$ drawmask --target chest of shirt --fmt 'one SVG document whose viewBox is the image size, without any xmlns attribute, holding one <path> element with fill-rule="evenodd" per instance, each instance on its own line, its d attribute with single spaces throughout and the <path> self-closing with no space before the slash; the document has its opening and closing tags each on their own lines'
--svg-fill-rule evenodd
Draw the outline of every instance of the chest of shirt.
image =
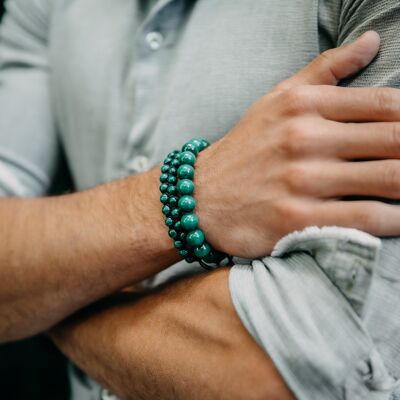
<svg viewBox="0 0 400 400">
<path fill-rule="evenodd" d="M 158 162 L 166 152 L 193 136 L 203 136 L 214 142 L 232 128 L 251 104 L 278 82 L 297 71 L 318 53 L 318 0 L 303 0 L 299 2 L 272 0 L 244 0 L 233 5 L 231 0 L 200 0 L 193 2 L 178 0 L 160 0 L 151 14 L 142 20 L 139 4 L 131 0 L 68 0 L 54 6 L 50 39 L 50 52 L 52 71 L 51 86 L 57 120 L 73 174 L 80 189 L 135 171 L 129 166 L 138 156 L 150 166 Z"/>
</svg>

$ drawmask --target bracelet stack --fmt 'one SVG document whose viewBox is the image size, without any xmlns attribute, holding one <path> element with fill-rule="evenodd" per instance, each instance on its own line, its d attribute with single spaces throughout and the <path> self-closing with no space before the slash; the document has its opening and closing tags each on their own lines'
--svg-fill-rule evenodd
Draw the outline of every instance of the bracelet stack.
<svg viewBox="0 0 400 400">
<path fill-rule="evenodd" d="M 169 236 L 174 240 L 174 246 L 188 263 L 199 262 L 201 266 L 207 269 L 212 269 L 221 264 L 225 259 L 232 260 L 229 256 L 225 254 L 214 250 L 211 245 L 207 242 L 203 231 L 199 227 L 199 220 L 197 216 L 194 212 L 196 206 L 196 202 L 194 196 L 195 186 L 193 181 L 195 172 L 195 165 L 198 153 L 208 147 L 209 143 L 203 139 L 192 139 L 183 146 L 181 151 L 175 150 L 168 154 L 161 168 L 160 185 L 162 212 L 165 217 L 165 223 L 169 230 Z"/>
</svg>

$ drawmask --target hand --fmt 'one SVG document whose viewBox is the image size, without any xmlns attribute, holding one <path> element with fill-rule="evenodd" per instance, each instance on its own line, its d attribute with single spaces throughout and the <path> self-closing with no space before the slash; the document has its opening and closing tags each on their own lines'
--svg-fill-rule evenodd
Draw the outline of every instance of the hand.
<svg viewBox="0 0 400 400">
<path fill-rule="evenodd" d="M 379 49 L 379 36 L 373 32 L 367 32 L 353 44 L 325 52 L 296 75 L 280 84 L 254 104 L 239 123 L 222 139 L 200 154 L 196 174 L 196 192 L 200 222 L 210 242 L 219 250 L 235 255 L 252 258 L 268 254 L 278 239 L 290 232 L 312 225 L 320 226 L 333 225 L 357 228 L 379 236 L 400 235 L 400 208 L 377 201 L 366 200 L 354 201 L 342 201 L 341 196 L 373 196 L 400 199 L 400 191 L 400 91 L 388 88 L 347 88 L 335 87 L 338 81 L 359 71 L 371 62 Z"/>
</svg>

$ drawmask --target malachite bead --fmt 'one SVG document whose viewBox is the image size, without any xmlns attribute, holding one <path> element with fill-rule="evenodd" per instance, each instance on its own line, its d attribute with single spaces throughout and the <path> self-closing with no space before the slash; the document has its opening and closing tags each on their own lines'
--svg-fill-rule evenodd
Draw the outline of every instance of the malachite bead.
<svg viewBox="0 0 400 400">
<path fill-rule="evenodd" d="M 178 203 L 179 198 L 175 196 L 171 196 L 170 198 L 169 196 L 168 202 L 171 207 L 176 207 Z"/>
<path fill-rule="evenodd" d="M 174 239 L 176 239 L 178 236 L 178 234 L 176 230 L 172 229 L 170 229 L 169 232 L 169 236 Z"/>
<path fill-rule="evenodd" d="M 192 152 L 196 157 L 199 151 L 199 150 L 195 144 L 188 142 L 182 148 L 182 150 L 183 152 L 188 151 Z"/>
<path fill-rule="evenodd" d="M 177 208 L 173 208 L 170 214 L 170 215 L 172 218 L 177 219 L 180 217 L 181 213 L 179 209 Z"/>
<path fill-rule="evenodd" d="M 189 251 L 185 249 L 183 249 L 179 251 L 179 253 L 181 257 L 185 258 L 189 255 Z"/>
<path fill-rule="evenodd" d="M 196 206 L 196 202 L 194 198 L 193 197 L 188 195 L 185 195 L 181 197 L 178 202 L 178 205 L 181 210 L 185 212 L 190 212 L 194 210 Z"/>
<path fill-rule="evenodd" d="M 181 164 L 179 160 L 180 159 L 174 158 L 176 159 L 172 160 L 171 164 L 173 167 L 177 167 Z"/>
<path fill-rule="evenodd" d="M 184 232 L 182 232 L 179 237 L 180 240 L 182 241 L 186 241 L 186 236 L 188 235 Z"/>
<path fill-rule="evenodd" d="M 186 230 L 187 231 L 192 231 L 196 229 L 198 225 L 198 218 L 195 214 L 191 213 L 190 214 L 186 214 L 182 216 L 181 220 L 182 228 Z"/>
<path fill-rule="evenodd" d="M 196 157 L 192 152 L 186 151 L 182 153 L 181 152 L 180 159 L 181 164 L 184 164 L 195 165 L 196 159 Z"/>
<path fill-rule="evenodd" d="M 167 179 L 167 182 L 170 184 L 175 184 L 177 182 L 177 178 L 175 176 L 171 175 L 169 175 Z"/>
<path fill-rule="evenodd" d="M 165 219 L 165 222 L 166 226 L 170 227 L 173 226 L 175 221 L 171 218 L 169 217 Z"/>
<path fill-rule="evenodd" d="M 163 193 L 160 197 L 160 201 L 164 204 L 167 204 L 165 203 L 170 202 L 170 200 L 169 196 L 165 193 Z"/>
<path fill-rule="evenodd" d="M 198 151 L 202 151 L 210 145 L 210 143 L 206 141 L 208 140 L 197 138 L 195 138 L 191 140 L 190 143 L 192 143 L 200 150 Z"/>
<path fill-rule="evenodd" d="M 162 213 L 167 216 L 170 214 L 171 210 L 171 208 L 167 205 L 165 205 L 162 209 Z"/>
<path fill-rule="evenodd" d="M 196 259 L 194 257 L 190 256 L 189 256 L 185 258 L 185 261 L 188 263 L 192 263 L 196 261 Z"/>
<path fill-rule="evenodd" d="M 178 193 L 180 193 L 182 195 L 190 195 L 194 192 L 195 186 L 193 182 L 191 180 L 187 179 L 183 179 L 178 182 L 177 187 Z"/>
<path fill-rule="evenodd" d="M 164 164 L 167 165 L 171 164 L 171 163 L 173 159 L 169 157 L 167 157 L 166 159 L 165 157 Z"/>
<path fill-rule="evenodd" d="M 167 189 L 167 192 L 172 195 L 176 194 L 177 191 L 176 186 L 172 185 L 169 185 Z"/>
<path fill-rule="evenodd" d="M 190 143 L 194 145 L 195 145 L 199 152 L 202 150 L 202 139 L 194 138 L 189 141 L 189 143 Z"/>
<path fill-rule="evenodd" d="M 203 243 L 203 245 L 199 247 L 197 247 L 194 251 L 194 255 L 199 258 L 202 259 L 208 255 L 211 251 L 211 246 L 207 243 Z"/>
<path fill-rule="evenodd" d="M 167 191 L 169 187 L 170 186 L 166 183 L 162 183 L 160 186 L 160 191 L 163 193 L 167 192 Z"/>
<path fill-rule="evenodd" d="M 175 240 L 174 243 L 174 247 L 177 249 L 181 249 L 183 246 L 183 242 L 179 240 Z"/>
<path fill-rule="evenodd" d="M 169 158 L 174 158 L 179 151 L 176 150 L 171 152 L 166 156 Z"/>
<path fill-rule="evenodd" d="M 178 169 L 177 174 L 180 179 L 193 179 L 194 175 L 194 167 L 188 164 L 182 164 Z"/>
<path fill-rule="evenodd" d="M 198 247 L 200 247 L 203 243 L 205 239 L 204 234 L 201 230 L 197 229 L 187 234 L 186 238 L 186 242 L 188 246 L 193 248 Z"/>
<path fill-rule="evenodd" d="M 168 174 L 164 173 L 165 174 L 161 174 L 160 178 L 160 182 L 163 183 L 167 181 L 169 176 Z"/>
<path fill-rule="evenodd" d="M 162 173 L 166 173 L 170 170 L 170 166 L 168 165 L 164 165 L 161 167 L 161 171 Z"/>
<path fill-rule="evenodd" d="M 197 139 L 201 141 L 200 150 L 201 151 L 202 151 L 210 145 L 210 144 L 207 140 L 203 139 Z"/>
<path fill-rule="evenodd" d="M 175 176 L 176 176 L 177 172 L 177 169 L 175 167 L 171 167 L 169 170 L 169 174 Z"/>
<path fill-rule="evenodd" d="M 180 231 L 181 231 L 182 228 L 181 223 L 180 221 L 177 221 L 174 225 L 175 230 Z"/>
</svg>

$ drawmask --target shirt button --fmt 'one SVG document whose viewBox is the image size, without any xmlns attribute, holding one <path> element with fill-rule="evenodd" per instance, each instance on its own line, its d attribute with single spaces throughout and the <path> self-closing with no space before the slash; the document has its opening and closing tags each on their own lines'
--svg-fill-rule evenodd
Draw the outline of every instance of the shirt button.
<svg viewBox="0 0 400 400">
<path fill-rule="evenodd" d="M 136 156 L 128 163 L 127 168 L 130 173 L 139 173 L 147 171 L 149 168 L 149 158 L 143 155 L 139 155 L 137 156 Z"/>
<path fill-rule="evenodd" d="M 164 40 L 164 39 L 163 35 L 160 32 L 154 31 L 147 33 L 146 37 L 146 41 L 151 50 L 155 51 L 159 50 Z"/>
<path fill-rule="evenodd" d="M 110 392 L 110 391 L 106 389 L 102 389 L 101 394 L 101 400 L 119 400 L 118 397 L 117 397 Z"/>
</svg>

